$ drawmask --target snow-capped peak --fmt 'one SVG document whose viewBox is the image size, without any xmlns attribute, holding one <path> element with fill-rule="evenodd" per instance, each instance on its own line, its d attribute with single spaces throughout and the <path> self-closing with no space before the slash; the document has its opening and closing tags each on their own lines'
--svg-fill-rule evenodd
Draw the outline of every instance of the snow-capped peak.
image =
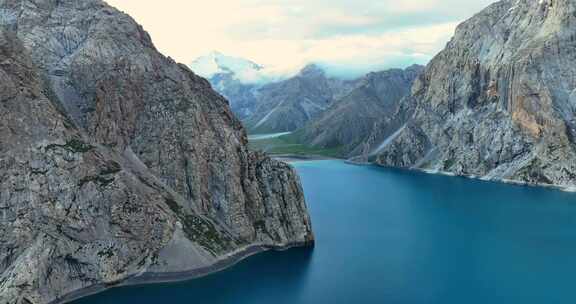
<svg viewBox="0 0 576 304">
<path fill-rule="evenodd" d="M 233 74 L 240 79 L 244 79 L 257 78 L 259 73 L 263 68 L 263 67 L 251 61 L 242 58 L 227 56 L 217 51 L 211 51 L 208 55 L 200 57 L 193 61 L 191 65 L 192 70 L 199 75 L 206 78 L 210 78 L 217 74 Z"/>
</svg>

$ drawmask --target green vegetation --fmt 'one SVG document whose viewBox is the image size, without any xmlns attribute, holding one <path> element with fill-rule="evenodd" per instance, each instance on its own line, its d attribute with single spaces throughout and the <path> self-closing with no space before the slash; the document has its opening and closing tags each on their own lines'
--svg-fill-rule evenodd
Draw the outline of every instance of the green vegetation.
<svg viewBox="0 0 576 304">
<path fill-rule="evenodd" d="M 77 139 L 72 139 L 68 141 L 63 145 L 51 144 L 46 147 L 46 151 L 58 148 L 64 149 L 74 153 L 85 153 L 90 151 L 94 149 L 94 146 L 88 144 L 81 140 Z"/>
<path fill-rule="evenodd" d="M 112 178 L 106 178 L 102 176 L 89 176 L 85 177 L 79 181 L 78 185 L 81 189 L 85 184 L 92 182 L 97 184 L 101 186 L 101 187 L 105 187 L 111 184 L 116 179 Z"/>
<path fill-rule="evenodd" d="M 219 232 L 213 224 L 206 220 L 193 214 L 180 217 L 184 225 L 184 232 L 190 240 L 199 244 L 209 251 L 215 254 L 221 254 L 231 247 L 232 240 L 226 236 L 223 232 Z"/>
<path fill-rule="evenodd" d="M 176 215 L 180 215 L 182 211 L 182 207 L 172 198 L 165 198 L 165 202 L 168 206 Z"/>
<path fill-rule="evenodd" d="M 116 174 L 122 170 L 121 165 L 114 161 L 109 161 L 104 168 L 102 168 L 100 173 L 96 176 L 87 176 L 80 180 L 79 187 L 83 187 L 86 184 L 91 182 L 100 185 L 101 187 L 105 187 L 111 184 L 116 179 L 113 177 L 107 177 L 107 176 Z"/>
<path fill-rule="evenodd" d="M 165 198 L 165 202 L 168 206 L 182 222 L 184 232 L 189 240 L 197 243 L 209 251 L 215 254 L 221 254 L 227 251 L 232 246 L 232 240 L 223 232 L 219 232 L 213 224 L 207 220 L 199 216 L 192 214 L 186 214 L 182 207 L 172 198 Z"/>
<path fill-rule="evenodd" d="M 444 163 L 444 169 L 447 170 L 451 169 L 455 164 L 455 160 L 451 159 L 447 159 Z"/>
<path fill-rule="evenodd" d="M 251 140 L 249 144 L 249 148 L 254 151 L 262 151 L 272 155 L 286 155 L 309 156 L 324 156 L 337 158 L 341 156 L 340 152 L 340 148 L 320 148 L 311 146 L 301 143 L 297 136 L 291 134 L 289 135 L 285 135 L 280 137 L 254 140 Z"/>
</svg>

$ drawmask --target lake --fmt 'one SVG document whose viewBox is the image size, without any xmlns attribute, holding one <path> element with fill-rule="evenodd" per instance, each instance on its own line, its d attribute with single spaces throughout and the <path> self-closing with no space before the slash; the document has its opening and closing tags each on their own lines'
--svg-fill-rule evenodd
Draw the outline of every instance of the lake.
<svg viewBox="0 0 576 304">
<path fill-rule="evenodd" d="M 295 249 L 284 252 L 269 252 L 252 257 L 230 269 L 204 278 L 181 283 L 119 288 L 74 302 L 78 304 L 147 303 L 193 304 L 311 304 L 326 303 L 447 304 L 576 303 L 576 195 L 548 189 L 526 187 L 367 166 L 353 166 L 340 161 L 295 162 L 302 180 L 317 239 L 316 249 Z"/>
</svg>

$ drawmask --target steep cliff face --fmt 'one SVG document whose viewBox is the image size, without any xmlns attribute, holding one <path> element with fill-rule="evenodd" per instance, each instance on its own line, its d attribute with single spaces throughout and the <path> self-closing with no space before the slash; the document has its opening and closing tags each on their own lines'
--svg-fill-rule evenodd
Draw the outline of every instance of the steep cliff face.
<svg viewBox="0 0 576 304">
<path fill-rule="evenodd" d="M 167 273 L 201 273 L 215 269 L 242 256 L 245 251 L 310 244 L 313 240 L 310 222 L 298 178 L 289 166 L 248 151 L 245 131 L 231 113 L 224 98 L 212 91 L 207 81 L 157 52 L 146 32 L 128 16 L 97 0 L 0 0 L 0 217 L 0 303 L 57 303 L 87 288 L 93 291 L 119 284 L 129 279 L 151 278 Z"/>
<path fill-rule="evenodd" d="M 302 127 L 308 122 L 316 118 L 331 106 L 333 102 L 349 92 L 356 87 L 358 81 L 352 80 L 348 81 L 329 77 L 321 68 L 315 65 L 308 65 L 297 75 L 286 80 L 266 85 L 258 89 L 256 96 L 256 107 L 253 113 L 245 120 L 245 124 L 252 133 L 274 133 L 294 131 Z"/>
<path fill-rule="evenodd" d="M 328 109 L 297 132 L 296 136 L 307 144 L 317 147 L 326 148 L 339 148 L 343 156 L 354 156 L 363 153 L 365 144 L 375 128 L 379 129 L 381 120 L 390 119 L 395 113 L 400 101 L 410 93 L 410 89 L 415 79 L 424 70 L 422 66 L 414 65 L 403 70 L 399 69 L 393 69 L 369 74 L 362 79 L 356 88 L 337 101 Z"/>
<path fill-rule="evenodd" d="M 404 126 L 387 132 L 391 138 L 374 160 L 381 165 L 437 170 L 492 179 L 548 184 L 570 187 L 576 186 L 576 148 L 575 144 L 576 124 L 576 69 L 574 65 L 576 40 L 576 2 L 572 0 L 505 0 L 494 4 L 459 26 L 453 39 L 441 53 L 435 57 L 415 84 L 411 96 L 403 100 L 403 115 L 410 117 Z"/>
</svg>

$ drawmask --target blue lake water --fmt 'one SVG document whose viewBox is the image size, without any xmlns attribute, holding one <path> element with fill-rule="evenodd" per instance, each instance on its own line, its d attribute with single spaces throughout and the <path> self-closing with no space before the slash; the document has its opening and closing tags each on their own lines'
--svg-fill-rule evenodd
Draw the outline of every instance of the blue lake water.
<svg viewBox="0 0 576 304">
<path fill-rule="evenodd" d="M 120 288 L 74 302 L 78 304 L 147 303 L 202 304 L 315 304 L 324 303 L 449 304 L 576 303 L 576 195 L 552 190 L 508 185 L 365 166 L 352 166 L 339 161 L 317 161 L 295 163 L 302 180 L 317 239 L 315 250 L 297 249 L 281 252 L 269 252 L 250 258 L 230 269 L 204 278 L 181 283 Z"/>
</svg>

